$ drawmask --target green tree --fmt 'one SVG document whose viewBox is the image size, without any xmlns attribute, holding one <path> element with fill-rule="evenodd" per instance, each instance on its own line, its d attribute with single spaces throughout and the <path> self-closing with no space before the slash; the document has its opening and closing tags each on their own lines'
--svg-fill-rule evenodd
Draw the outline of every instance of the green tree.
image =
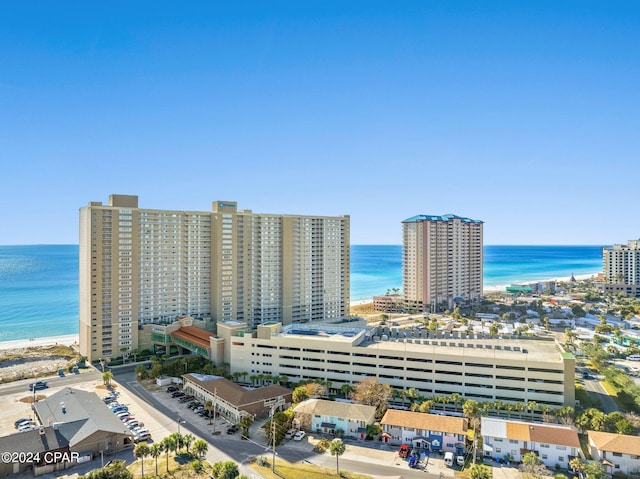
<svg viewBox="0 0 640 479">
<path fill-rule="evenodd" d="M 136 458 L 141 460 L 141 476 L 144 477 L 144 459 L 149 456 L 151 452 L 149 447 L 147 443 L 141 442 L 136 445 L 134 449 L 133 453 Z"/>
<path fill-rule="evenodd" d="M 191 446 L 195 440 L 195 437 L 191 434 L 190 433 L 183 436 L 183 441 L 182 441 L 187 453 L 191 452 L 189 450 Z"/>
<path fill-rule="evenodd" d="M 491 479 L 492 475 L 488 467 L 483 465 L 473 465 L 470 470 L 469 473 L 471 479 Z"/>
<path fill-rule="evenodd" d="M 193 444 L 193 452 L 196 457 L 201 458 L 207 453 L 208 449 L 208 443 L 202 439 L 196 439 Z"/>
<path fill-rule="evenodd" d="M 336 456 L 336 464 L 337 474 L 340 475 L 339 468 L 339 456 L 343 455 L 346 449 L 345 445 L 341 439 L 337 438 L 331 442 L 331 444 L 329 448 L 331 455 Z"/>
<path fill-rule="evenodd" d="M 463 403 L 462 410 L 463 414 L 467 417 L 471 419 L 477 417 L 480 407 L 479 401 L 471 400 L 467 400 Z"/>
<path fill-rule="evenodd" d="M 539 478 L 546 475 L 550 475 L 548 470 L 536 453 L 530 452 L 524 455 L 522 459 L 522 463 L 520 467 L 523 473 L 535 478 Z"/>
<path fill-rule="evenodd" d="M 590 461 L 584 465 L 583 471 L 587 479 L 605 479 L 607 476 L 606 472 L 603 466 L 600 462 L 596 461 Z"/>
<path fill-rule="evenodd" d="M 111 382 L 113 379 L 113 373 L 110 371 L 106 371 L 102 374 L 102 378 L 104 386 L 108 388 L 111 386 Z"/>
<path fill-rule="evenodd" d="M 168 436 L 163 439 L 161 443 L 165 452 L 166 456 L 166 472 L 169 473 L 169 452 L 171 452 L 175 451 L 176 446 L 175 441 L 171 436 Z"/>
<path fill-rule="evenodd" d="M 151 446 L 150 451 L 150 456 L 154 458 L 155 460 L 155 474 L 157 477 L 158 473 L 158 458 L 161 454 L 163 451 L 163 447 L 161 443 L 155 443 Z"/>
<path fill-rule="evenodd" d="M 124 460 L 114 460 L 104 468 L 96 469 L 81 477 L 87 479 L 133 479 L 133 475 L 127 468 Z"/>
</svg>

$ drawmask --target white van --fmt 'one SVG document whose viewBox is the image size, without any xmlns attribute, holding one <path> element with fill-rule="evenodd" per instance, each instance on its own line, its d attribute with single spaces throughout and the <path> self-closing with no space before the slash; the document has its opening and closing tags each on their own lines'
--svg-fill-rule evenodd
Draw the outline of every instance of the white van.
<svg viewBox="0 0 640 479">
<path fill-rule="evenodd" d="M 444 458 L 444 465 L 448 467 L 452 467 L 453 465 L 454 460 L 454 456 L 452 452 L 446 452 Z"/>
<path fill-rule="evenodd" d="M 635 354 L 627 357 L 628 360 L 633 361 L 640 361 L 640 355 Z"/>
</svg>

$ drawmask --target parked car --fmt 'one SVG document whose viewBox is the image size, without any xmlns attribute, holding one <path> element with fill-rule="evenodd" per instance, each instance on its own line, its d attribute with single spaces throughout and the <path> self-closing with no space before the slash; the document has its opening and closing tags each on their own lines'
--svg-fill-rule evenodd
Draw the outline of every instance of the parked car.
<svg viewBox="0 0 640 479">
<path fill-rule="evenodd" d="M 198 401 L 193 401 L 186 406 L 190 409 L 194 409 L 201 405 L 202 404 Z"/>
<path fill-rule="evenodd" d="M 194 397 L 190 395 L 187 395 L 180 397 L 179 402 L 184 403 L 190 401 L 194 399 Z"/>
<path fill-rule="evenodd" d="M 152 438 L 149 432 L 148 431 L 143 433 L 137 434 L 134 437 L 134 443 L 138 444 L 137 443 L 146 441 Z"/>
<path fill-rule="evenodd" d="M 185 396 L 185 393 L 184 393 L 180 391 L 175 391 L 177 392 L 173 392 L 171 395 L 172 398 L 179 398 Z"/>
<path fill-rule="evenodd" d="M 306 436 L 306 433 L 303 431 L 299 431 L 293 436 L 293 440 L 300 441 Z"/>
<path fill-rule="evenodd" d="M 287 439 L 291 439 L 295 433 L 295 432 L 292 428 L 285 433 L 285 438 Z"/>
<path fill-rule="evenodd" d="M 450 467 L 452 467 L 453 466 L 454 456 L 452 452 L 446 452 L 443 461 L 445 466 Z"/>
<path fill-rule="evenodd" d="M 398 452 L 398 456 L 401 458 L 407 458 L 410 452 L 410 447 L 406 444 L 402 444 L 399 449 Z"/>
<path fill-rule="evenodd" d="M 131 430 L 132 430 L 135 428 L 140 427 L 140 423 L 136 420 L 132 420 L 132 421 L 125 423 L 127 427 Z"/>
<path fill-rule="evenodd" d="M 231 425 L 233 426 L 228 427 L 226 433 L 229 434 L 234 434 L 238 430 L 236 426 L 235 425 Z"/>
<path fill-rule="evenodd" d="M 18 428 L 18 431 L 21 432 L 30 431 L 36 428 L 37 427 L 35 423 L 31 422 L 21 424 Z"/>
<path fill-rule="evenodd" d="M 175 386 L 168 386 L 166 390 L 167 393 L 171 393 L 179 391 L 179 388 Z"/>
<path fill-rule="evenodd" d="M 28 422 L 32 422 L 33 420 L 29 418 L 23 418 L 16 420 L 14 423 L 15 428 L 17 428 L 23 423 Z"/>
</svg>

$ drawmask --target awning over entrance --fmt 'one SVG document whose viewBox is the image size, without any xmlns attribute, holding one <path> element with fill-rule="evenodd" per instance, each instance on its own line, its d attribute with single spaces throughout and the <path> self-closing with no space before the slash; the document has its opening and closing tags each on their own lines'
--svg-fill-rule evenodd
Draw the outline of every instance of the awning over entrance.
<svg viewBox="0 0 640 479">
<path fill-rule="evenodd" d="M 483 451 L 488 452 L 493 452 L 493 447 L 487 444 L 483 444 Z"/>
<path fill-rule="evenodd" d="M 324 422 L 320 424 L 322 428 L 335 429 L 336 425 L 337 424 Z"/>
</svg>

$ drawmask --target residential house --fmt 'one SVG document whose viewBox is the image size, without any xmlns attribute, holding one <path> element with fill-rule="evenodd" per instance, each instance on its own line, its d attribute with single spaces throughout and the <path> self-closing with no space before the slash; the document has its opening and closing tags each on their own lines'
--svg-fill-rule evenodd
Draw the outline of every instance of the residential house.
<svg viewBox="0 0 640 479">
<path fill-rule="evenodd" d="M 465 438 L 468 427 L 468 422 L 467 418 L 390 409 L 385 414 L 380 423 L 383 429 L 382 437 L 384 442 L 395 445 L 409 443 L 417 447 L 434 451 L 453 452 L 457 454 L 463 454 L 465 450 Z"/>
<path fill-rule="evenodd" d="M 0 451 L 11 454 L 18 454 L 28 452 L 35 460 L 31 462 L 23 461 L 0 461 L 0 477 L 5 477 L 11 474 L 24 473 L 31 470 L 35 476 L 65 469 L 74 465 L 70 451 L 68 439 L 56 428 L 42 426 L 34 430 L 14 433 L 0 438 Z"/>
<path fill-rule="evenodd" d="M 574 427 L 561 425 L 542 424 L 484 417 L 481 420 L 481 432 L 483 440 L 483 456 L 498 459 L 507 459 L 514 462 L 522 462 L 522 458 L 529 452 L 534 452 L 549 469 L 555 469 L 557 465 L 566 469 L 570 460 L 580 454 L 580 444 L 577 431 Z"/>
<path fill-rule="evenodd" d="M 638 474 L 640 471 L 640 437 L 636 436 L 618 434 L 605 432 L 587 431 L 589 446 L 592 458 L 602 462 L 607 469 L 608 473 L 613 474 L 617 472 L 621 472 L 627 475 L 633 473 Z"/>
<path fill-rule="evenodd" d="M 301 429 L 324 434 L 336 434 L 340 429 L 346 437 L 352 437 L 363 441 L 366 436 L 366 426 L 374 423 L 376 408 L 372 406 L 358 404 L 317 399 L 308 399 L 298 404 L 294 409 L 295 417 Z"/>
</svg>

